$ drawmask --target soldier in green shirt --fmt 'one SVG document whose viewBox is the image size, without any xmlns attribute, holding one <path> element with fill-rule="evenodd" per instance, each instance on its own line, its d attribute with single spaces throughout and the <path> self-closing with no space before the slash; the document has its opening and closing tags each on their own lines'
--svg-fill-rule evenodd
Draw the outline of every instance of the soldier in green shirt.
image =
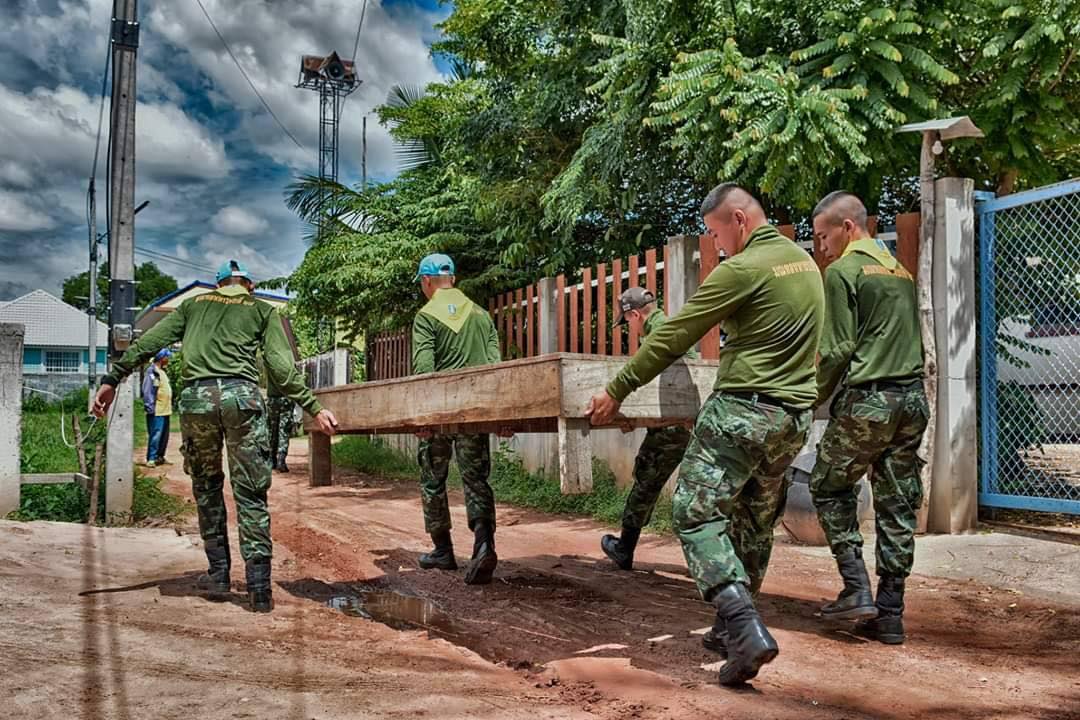
<svg viewBox="0 0 1080 720">
<path fill-rule="evenodd" d="M 237 511 L 241 553 L 245 561 L 249 606 L 256 613 L 272 610 L 271 569 L 272 546 L 267 496 L 271 481 L 271 462 L 264 405 L 258 385 L 259 371 L 256 355 L 261 349 L 269 378 L 289 397 L 314 416 L 320 432 L 333 436 L 337 423 L 331 412 L 322 408 L 294 367 L 292 354 L 276 309 L 251 295 L 254 286 L 244 265 L 232 259 L 218 269 L 216 291 L 188 299 L 131 346 L 104 377 L 94 403 L 94 414 L 103 418 L 114 398 L 116 385 L 162 348 L 182 341 L 184 357 L 184 387 L 179 399 L 185 472 L 190 475 L 198 510 L 199 526 L 209 564 L 208 571 L 196 583 L 213 594 L 229 593 L 231 560 L 227 532 L 227 513 L 223 498 L 222 448 L 228 447 L 229 470 Z"/>
<path fill-rule="evenodd" d="M 783 508 L 786 491 L 784 472 L 805 442 L 816 392 L 815 358 L 823 320 L 824 299 L 820 272 L 810 256 L 768 224 L 763 208 L 748 192 L 732 184 L 721 184 L 710 192 L 700 208 L 706 227 L 727 260 L 719 265 L 675 316 L 652 333 L 606 389 L 592 398 L 589 409 L 594 425 L 609 425 L 626 395 L 653 379 L 714 327 L 723 322 L 728 337 L 720 356 L 715 391 L 702 405 L 681 468 L 673 500 L 673 521 L 692 575 L 703 598 L 717 608 L 717 629 L 726 629 L 727 662 L 718 673 L 721 685 L 738 685 L 756 676 L 760 667 L 774 659 L 779 649 L 754 607 L 752 596 L 761 585 L 771 552 L 773 528 Z"/>
<path fill-rule="evenodd" d="M 446 486 L 451 456 L 455 452 L 463 480 L 468 526 L 474 533 L 473 555 L 464 579 L 467 584 L 486 584 L 491 582 L 498 561 L 494 544 L 495 522 L 494 495 L 489 483 L 490 467 L 490 440 L 487 434 L 434 435 L 429 432 L 419 432 L 418 460 L 421 470 L 420 484 L 425 526 L 434 543 L 434 550 L 419 557 L 419 566 L 428 569 L 457 570 L 451 536 L 451 521 Z M 455 269 L 452 259 L 444 254 L 433 254 L 422 259 L 416 277 L 429 301 L 415 317 L 412 336 L 413 372 L 419 374 L 497 363 L 501 360 L 497 332 L 489 314 L 454 287 Z"/>
<path fill-rule="evenodd" d="M 826 196 L 814 209 L 813 228 L 830 262 L 825 278 L 827 310 L 818 371 L 818 404 L 826 402 L 839 384 L 841 388 L 831 406 L 831 420 L 822 439 L 810 483 L 812 497 L 845 586 L 837 599 L 821 608 L 824 618 L 866 619 L 856 627 L 859 632 L 888 644 L 900 644 L 905 639 L 902 622 L 904 582 L 913 565 L 916 512 L 922 503 L 921 462 L 917 454 L 927 422 L 928 406 L 922 383 L 923 353 L 914 280 L 881 242 L 868 235 L 866 208 L 856 196 L 841 191 Z M 863 541 L 858 527 L 856 482 L 870 468 L 876 520 L 878 592 L 875 606 L 862 554 Z"/>
<path fill-rule="evenodd" d="M 632 570 L 634 552 L 643 527 L 649 523 L 654 508 L 664 485 L 681 461 L 690 439 L 690 432 L 685 426 L 677 426 L 649 428 L 635 458 L 633 473 L 634 483 L 625 505 L 621 523 L 621 536 L 603 535 L 601 542 L 602 551 L 622 570 Z M 656 308 L 655 299 L 652 293 L 642 287 L 631 287 L 622 293 L 618 301 L 618 313 L 615 325 L 628 324 L 634 333 L 647 337 L 667 321 L 665 314 Z M 688 351 L 686 357 L 697 358 L 696 352 Z"/>
</svg>

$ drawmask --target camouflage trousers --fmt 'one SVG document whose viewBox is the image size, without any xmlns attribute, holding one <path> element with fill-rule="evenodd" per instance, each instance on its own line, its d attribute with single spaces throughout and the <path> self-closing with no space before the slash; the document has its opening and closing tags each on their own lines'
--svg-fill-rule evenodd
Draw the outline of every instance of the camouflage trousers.
<svg viewBox="0 0 1080 720">
<path fill-rule="evenodd" d="M 182 391 L 179 401 L 182 429 L 182 448 L 185 472 L 191 477 L 194 496 L 197 504 L 200 533 L 204 540 L 227 538 L 227 512 L 223 496 L 224 476 L 222 462 L 222 447 L 227 449 L 230 476 L 236 508 L 241 554 L 246 561 L 256 557 L 271 557 L 272 549 L 267 494 L 271 484 L 271 470 L 267 427 L 262 396 L 256 384 L 244 380 L 222 379 L 212 383 L 188 384 Z"/>
<path fill-rule="evenodd" d="M 923 497 L 920 473 L 923 462 L 917 454 L 928 419 L 927 399 L 920 383 L 905 391 L 874 391 L 856 388 L 843 390 L 834 401 L 831 420 L 819 445 L 817 460 L 811 476 L 810 490 L 821 523 L 835 556 L 848 549 L 861 549 L 863 540 L 859 530 L 857 512 L 857 481 L 872 467 L 870 479 L 875 510 L 877 573 L 904 578 L 910 573 L 913 561 L 916 514 Z"/>
<path fill-rule="evenodd" d="M 690 431 L 681 425 L 657 428 L 649 428 L 636 456 L 633 471 L 634 482 L 624 508 L 621 526 L 638 529 L 645 527 L 651 519 L 653 510 L 664 486 L 681 461 L 690 439 Z"/>
<path fill-rule="evenodd" d="M 268 414 L 268 427 L 270 434 L 270 443 L 271 451 L 277 453 L 272 458 L 275 465 L 281 465 L 285 463 L 287 457 L 290 439 L 294 430 L 294 402 L 286 397 L 269 397 L 266 402 Z"/>
<path fill-rule="evenodd" d="M 683 459 L 673 501 L 673 521 L 689 569 L 703 598 L 710 601 L 715 591 L 732 582 L 744 582 L 755 595 L 761 587 L 771 554 L 774 528 L 783 511 L 787 493 L 786 470 L 803 446 L 810 426 L 810 410 L 794 412 L 717 391 L 704 403 L 696 422 L 690 442 Z"/>
<path fill-rule="evenodd" d="M 420 487 L 426 531 L 431 535 L 450 530 L 452 526 L 446 487 L 451 457 L 455 453 L 463 483 L 469 530 L 473 530 L 477 521 L 486 521 L 493 529 L 495 524 L 495 508 L 494 495 L 488 480 L 491 468 L 489 435 L 436 435 L 420 442 L 417 457 L 420 468 Z"/>
</svg>

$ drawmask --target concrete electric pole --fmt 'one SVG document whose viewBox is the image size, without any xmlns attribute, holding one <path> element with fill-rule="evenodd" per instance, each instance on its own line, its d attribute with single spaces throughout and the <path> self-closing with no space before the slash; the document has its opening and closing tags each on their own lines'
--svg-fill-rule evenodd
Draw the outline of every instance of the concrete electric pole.
<svg viewBox="0 0 1080 720">
<path fill-rule="evenodd" d="M 132 342 L 135 304 L 134 263 L 134 225 L 136 62 L 139 33 L 137 17 L 137 0 L 114 0 L 111 35 L 113 76 L 110 124 L 112 142 L 111 153 L 109 227 L 110 305 L 110 352 L 115 360 Z M 137 376 L 133 374 L 118 387 L 108 428 L 105 496 L 107 522 L 126 518 L 131 512 L 133 485 L 133 428 L 134 392 Z"/>
</svg>

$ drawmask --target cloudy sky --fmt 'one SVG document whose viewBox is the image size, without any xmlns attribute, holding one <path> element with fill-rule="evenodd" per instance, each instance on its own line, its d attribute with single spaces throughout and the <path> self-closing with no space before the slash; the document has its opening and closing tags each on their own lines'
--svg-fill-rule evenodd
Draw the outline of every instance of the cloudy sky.
<svg viewBox="0 0 1080 720">
<path fill-rule="evenodd" d="M 228 55 L 195 0 L 142 0 L 139 4 L 141 28 L 138 68 L 136 203 L 151 201 L 136 221 L 136 247 L 211 267 L 232 256 L 246 262 L 257 277 L 282 276 L 296 267 L 304 254 L 303 228 L 283 203 L 284 188 L 297 174 L 317 173 L 318 95 L 294 88 L 302 54 L 351 53 L 363 0 L 203 0 L 204 5 L 254 84 L 304 149 L 299 149 L 268 115 Z M 63 278 L 87 268 L 86 190 L 92 162 L 112 0 L 3 0 L 0 4 L 0 65 L 6 69 L 0 79 L 0 301 L 40 288 L 59 294 Z M 369 0 L 356 61 L 363 84 L 345 103 L 340 144 L 340 178 L 349 184 L 360 181 L 361 117 L 384 100 L 390 87 L 402 83 L 422 84 L 439 78 L 440 70 L 428 53 L 437 22 L 450 12 L 437 0 Z M 395 173 L 392 141 L 372 115 L 368 122 L 368 177 L 385 180 Z M 183 283 L 207 277 L 207 273 L 167 261 L 156 262 Z M 104 159 L 98 165 L 98 232 L 105 230 Z"/>
</svg>

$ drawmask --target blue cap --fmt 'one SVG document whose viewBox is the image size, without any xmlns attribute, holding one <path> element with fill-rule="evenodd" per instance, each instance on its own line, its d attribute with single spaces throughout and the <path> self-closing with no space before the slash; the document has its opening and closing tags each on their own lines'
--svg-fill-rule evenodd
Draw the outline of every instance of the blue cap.
<svg viewBox="0 0 1080 720">
<path fill-rule="evenodd" d="M 453 261 L 448 255 L 435 253 L 428 255 L 421 260 L 417 274 L 414 278 L 414 282 L 418 281 L 422 276 L 450 276 L 455 274 L 455 266 Z"/>
<path fill-rule="evenodd" d="M 173 354 L 171 350 L 167 348 L 159 350 L 155 356 L 154 360 L 159 361 L 163 359 L 170 358 Z"/>
<path fill-rule="evenodd" d="M 241 277 L 250 281 L 251 277 L 245 265 L 236 260 L 228 260 L 220 265 L 216 277 L 218 284 L 231 277 Z"/>
</svg>

